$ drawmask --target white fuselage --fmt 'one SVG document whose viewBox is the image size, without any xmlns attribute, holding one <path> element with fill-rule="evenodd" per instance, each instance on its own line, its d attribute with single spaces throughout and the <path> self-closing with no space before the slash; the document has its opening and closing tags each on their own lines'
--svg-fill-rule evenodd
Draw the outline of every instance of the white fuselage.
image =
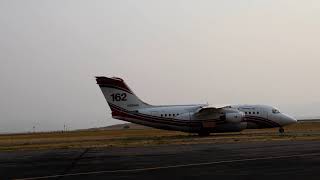
<svg viewBox="0 0 320 180">
<path fill-rule="evenodd" d="M 208 123 L 206 127 L 210 132 L 217 132 L 240 131 L 246 129 L 256 129 L 265 128 L 282 127 L 294 123 L 296 123 L 296 119 L 285 114 L 281 113 L 276 109 L 270 106 L 262 105 L 236 105 L 223 107 L 224 111 L 231 109 L 237 110 L 245 114 L 244 118 L 239 122 L 231 122 L 221 121 L 220 117 L 215 117 L 201 120 L 193 115 L 201 108 L 208 105 L 179 105 L 177 106 L 157 106 L 146 108 L 139 109 L 133 112 L 136 116 L 124 118 L 124 116 L 113 116 L 114 118 L 124 120 L 131 122 L 145 125 L 157 128 L 163 129 L 184 131 L 189 132 L 198 132 L 204 125 L 204 123 Z M 167 120 L 167 122 L 163 123 L 159 120 Z M 156 121 L 149 121 L 153 119 Z"/>
</svg>

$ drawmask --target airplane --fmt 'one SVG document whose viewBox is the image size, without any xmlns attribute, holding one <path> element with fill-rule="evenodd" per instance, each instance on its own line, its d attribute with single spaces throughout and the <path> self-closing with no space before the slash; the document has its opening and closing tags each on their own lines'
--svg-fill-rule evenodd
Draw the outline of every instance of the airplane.
<svg viewBox="0 0 320 180">
<path fill-rule="evenodd" d="M 284 133 L 284 129 L 283 127 L 298 122 L 295 118 L 280 112 L 277 108 L 265 105 L 239 105 L 217 106 L 213 106 L 206 104 L 180 105 L 165 105 L 157 106 L 148 104 L 138 98 L 124 81 L 123 79 L 116 77 L 108 77 L 101 76 L 96 77 L 96 81 L 112 111 L 112 118 L 159 129 L 179 131 L 191 133 L 196 133 L 200 136 L 208 136 L 212 133 L 229 132 L 239 132 L 245 129 L 280 128 L 279 129 L 280 134 Z"/>
</svg>

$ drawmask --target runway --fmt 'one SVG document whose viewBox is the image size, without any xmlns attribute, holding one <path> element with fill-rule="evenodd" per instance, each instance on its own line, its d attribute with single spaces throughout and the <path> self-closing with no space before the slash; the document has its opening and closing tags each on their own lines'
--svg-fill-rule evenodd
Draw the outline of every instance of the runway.
<svg viewBox="0 0 320 180">
<path fill-rule="evenodd" d="M 320 141 L 270 141 L 268 142 L 234 143 L 230 144 L 203 144 L 181 145 L 165 145 L 148 147 L 122 148 L 107 148 L 101 149 L 91 148 L 75 150 L 53 150 L 25 152 L 4 152 L 0 153 L 0 179 L 114 179 L 203 179 L 268 179 L 272 178 L 279 179 L 319 179 L 320 173 Z"/>
</svg>

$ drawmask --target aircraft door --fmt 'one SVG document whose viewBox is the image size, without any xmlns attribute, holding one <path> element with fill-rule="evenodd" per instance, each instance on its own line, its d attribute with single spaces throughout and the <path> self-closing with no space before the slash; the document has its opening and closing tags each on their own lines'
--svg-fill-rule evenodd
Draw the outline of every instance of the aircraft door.
<svg viewBox="0 0 320 180">
<path fill-rule="evenodd" d="M 265 109 L 261 108 L 259 108 L 260 113 L 261 111 L 261 116 L 264 118 L 268 119 L 268 113 Z"/>
<path fill-rule="evenodd" d="M 160 116 L 160 113 L 156 111 L 152 111 L 151 114 L 153 116 Z"/>
</svg>

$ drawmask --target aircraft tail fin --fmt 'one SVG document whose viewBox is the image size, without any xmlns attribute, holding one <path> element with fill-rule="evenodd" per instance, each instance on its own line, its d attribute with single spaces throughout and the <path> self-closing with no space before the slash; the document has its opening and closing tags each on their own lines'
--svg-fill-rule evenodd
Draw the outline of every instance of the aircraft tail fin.
<svg viewBox="0 0 320 180">
<path fill-rule="evenodd" d="M 113 113 L 115 109 L 119 110 L 120 109 L 127 111 L 134 111 L 141 108 L 151 107 L 152 106 L 148 104 L 139 99 L 132 91 L 129 87 L 124 81 L 123 79 L 116 77 L 109 78 L 107 77 L 99 76 L 101 77 L 96 77 L 97 84 L 98 84 L 102 92 L 112 111 Z"/>
</svg>

